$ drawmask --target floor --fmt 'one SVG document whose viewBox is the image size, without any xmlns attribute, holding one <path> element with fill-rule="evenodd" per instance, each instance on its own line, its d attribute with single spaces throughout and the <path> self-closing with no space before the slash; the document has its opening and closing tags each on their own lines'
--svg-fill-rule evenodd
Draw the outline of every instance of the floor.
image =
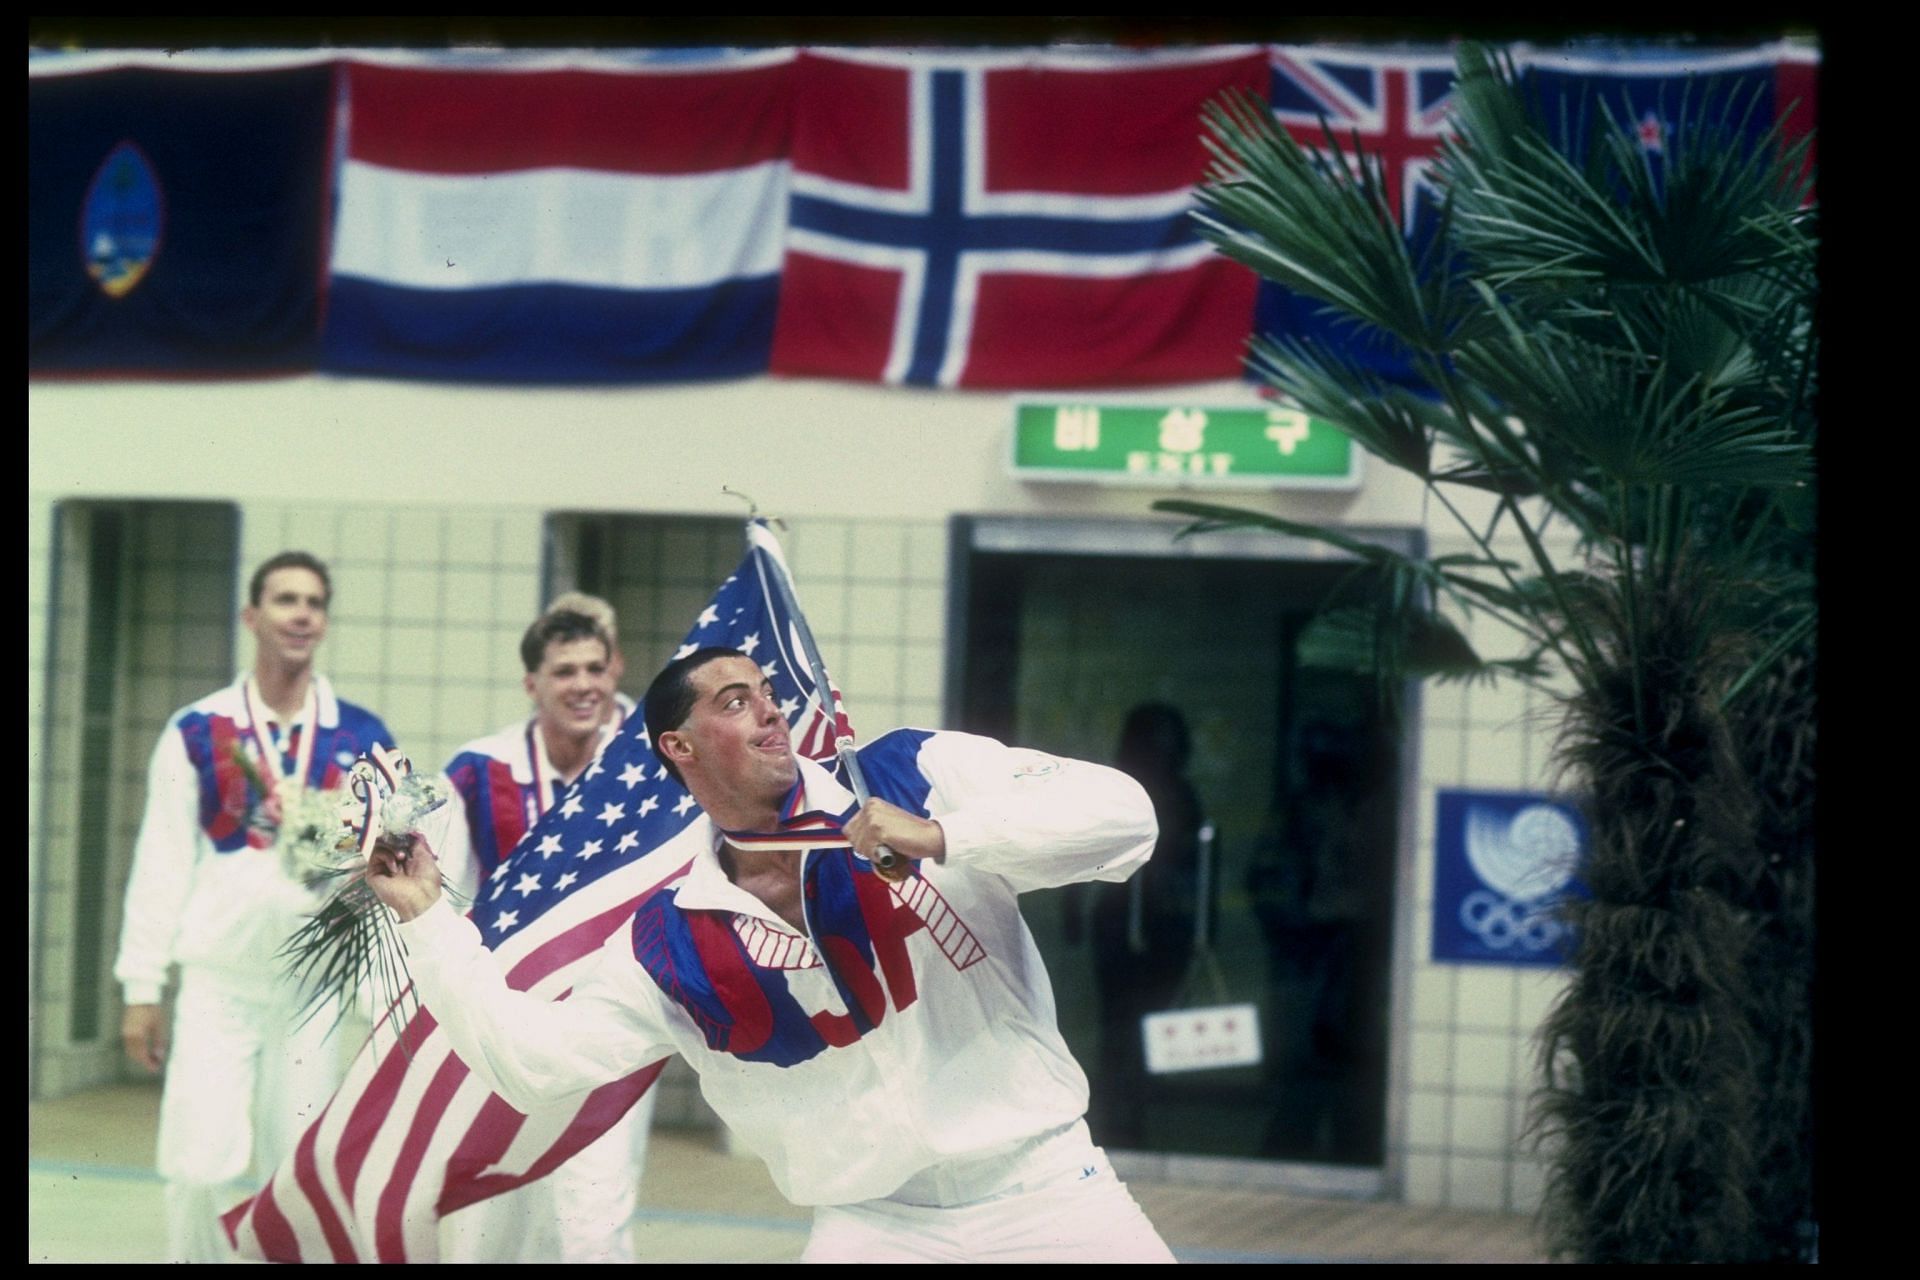
<svg viewBox="0 0 1920 1280">
<path fill-rule="evenodd" d="M 1262 1189 L 1135 1182 L 1129 1188 L 1178 1257 L 1184 1262 L 1538 1262 L 1542 1257 L 1529 1219 L 1517 1216 L 1409 1207 L 1392 1203 L 1316 1198 Z M 29 1262 L 138 1262 L 158 1259 L 164 1238 L 160 1183 L 152 1168 L 158 1086 L 130 1083 L 29 1105 Z M 783 1201 L 758 1161 L 725 1153 L 709 1133 L 659 1128 L 653 1135 L 634 1228 L 636 1251 L 642 1261 L 795 1261 L 804 1245 L 809 1214 Z"/>
</svg>

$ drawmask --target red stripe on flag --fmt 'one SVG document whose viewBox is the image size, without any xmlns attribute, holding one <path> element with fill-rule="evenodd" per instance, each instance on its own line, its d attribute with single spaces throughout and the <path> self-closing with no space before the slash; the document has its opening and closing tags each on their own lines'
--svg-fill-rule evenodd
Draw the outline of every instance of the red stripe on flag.
<svg viewBox="0 0 1920 1280">
<path fill-rule="evenodd" d="M 710 173 L 786 158 L 791 124 L 790 64 L 705 72 L 514 72 L 433 70 L 350 65 L 351 119 L 348 148 L 351 159 L 419 172 L 463 175 L 559 166 L 654 175 Z"/>
<path fill-rule="evenodd" d="M 796 65 L 794 148 L 795 170 L 879 189 L 906 192 L 910 183 L 908 72 L 902 68 L 871 65 L 802 53 Z"/>
<path fill-rule="evenodd" d="M 407 1262 L 405 1235 L 407 1200 L 436 1127 L 468 1074 L 468 1067 L 456 1057 L 450 1056 L 443 1061 L 422 1097 L 389 1178 L 379 1197 L 375 1228 L 376 1258 L 382 1262 Z"/>
<path fill-rule="evenodd" d="M 264 1256 L 269 1260 L 297 1264 L 302 1261 L 297 1235 L 274 1199 L 274 1180 L 270 1179 L 264 1188 L 252 1201 L 251 1224 Z"/>
<path fill-rule="evenodd" d="M 446 1179 L 435 1210 L 443 1216 L 510 1188 L 497 1186 L 485 1171 L 505 1154 L 528 1118 L 496 1094 L 490 1094 L 481 1106 L 464 1137 L 449 1160 Z"/>
<path fill-rule="evenodd" d="M 624 1116 L 654 1082 L 665 1065 L 664 1060 L 593 1091 L 552 1145 L 521 1173 L 468 1173 L 460 1168 L 461 1153 L 449 1165 L 449 1177 L 435 1211 L 442 1216 L 541 1179 L 605 1133 Z M 499 1099 L 492 1096 L 475 1121 L 476 1130 L 489 1121 L 487 1113 Z"/>
<path fill-rule="evenodd" d="M 1167 383 L 1238 376 L 1252 319 L 1258 280 L 1248 268 L 1224 259 L 1213 259 L 1188 269 L 1112 279 L 1005 273 L 982 276 L 977 299 L 969 356 L 959 382 L 962 387 L 991 388 Z"/>
<path fill-rule="evenodd" d="M 624 1116 L 652 1084 L 666 1064 L 663 1059 L 635 1073 L 594 1090 L 556 1143 L 529 1168 L 525 1181 L 532 1181 L 549 1173 L 602 1135 Z"/>
<path fill-rule="evenodd" d="M 888 362 L 902 282 L 900 271 L 829 260 L 789 250 L 785 255 L 779 307 L 771 357 L 771 369 L 782 374 L 830 376 L 875 381 L 883 376 Z"/>
<path fill-rule="evenodd" d="M 1270 73 L 1264 53 L 1197 65 L 1066 68 L 1033 67 L 990 70 L 984 75 L 986 120 L 985 184 L 987 192 L 1021 191 L 1066 193 L 1077 196 L 1143 195 L 1178 190 L 1201 180 L 1209 158 L 1202 144 L 1201 105 L 1233 88 L 1262 93 Z"/>
<path fill-rule="evenodd" d="M 683 875 L 691 865 L 690 859 L 679 870 L 657 882 L 654 887 L 574 926 L 537 947 L 516 963 L 507 976 L 508 986 L 524 992 L 560 969 L 605 945 L 609 937 L 637 911 L 638 906 L 659 890 L 659 886 Z"/>
<path fill-rule="evenodd" d="M 427 1035 L 438 1025 L 429 1011 L 420 1008 L 410 1020 L 400 1046 L 389 1049 L 353 1110 L 341 1135 L 336 1156 L 336 1168 L 347 1203 L 353 1202 L 358 1176 L 402 1086 L 413 1055 L 420 1052 Z"/>
<path fill-rule="evenodd" d="M 351 1236 L 343 1224 L 321 1179 L 315 1157 L 315 1151 L 319 1129 L 331 1107 L 331 1102 L 315 1122 L 307 1127 L 296 1149 L 294 1169 L 297 1183 L 319 1223 L 334 1263 L 355 1263 L 359 1261 Z"/>
</svg>

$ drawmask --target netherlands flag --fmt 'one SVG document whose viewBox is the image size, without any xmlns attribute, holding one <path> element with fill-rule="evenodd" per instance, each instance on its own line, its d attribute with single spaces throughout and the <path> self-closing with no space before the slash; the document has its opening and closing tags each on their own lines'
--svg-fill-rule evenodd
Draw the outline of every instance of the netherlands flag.
<svg viewBox="0 0 1920 1280">
<path fill-rule="evenodd" d="M 772 370 L 913 385 L 1004 388 L 1167 383 L 1236 377 L 1252 319 L 1256 278 L 1197 239 L 1187 215 L 1208 160 L 1200 140 L 1202 104 L 1231 88 L 1264 92 L 1268 72 L 1263 50 L 1246 46 L 1143 53 L 1056 51 L 982 52 L 863 50 L 801 53 L 796 65 L 793 197 Z"/>
<path fill-rule="evenodd" d="M 323 368 L 334 372 L 473 381 L 619 383 L 751 376 L 766 370 L 778 290 L 788 175 L 791 50 L 648 56 L 638 63 L 590 55 L 455 68 L 355 60 L 344 65 L 345 148 L 323 339 Z"/>
</svg>

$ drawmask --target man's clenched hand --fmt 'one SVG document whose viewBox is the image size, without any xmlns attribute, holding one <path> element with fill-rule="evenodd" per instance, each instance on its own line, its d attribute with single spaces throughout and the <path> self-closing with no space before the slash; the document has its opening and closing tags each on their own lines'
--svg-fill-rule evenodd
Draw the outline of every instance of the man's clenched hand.
<svg viewBox="0 0 1920 1280">
<path fill-rule="evenodd" d="M 432 906 L 441 895 L 441 876 L 436 858 L 423 836 L 414 835 L 404 844 L 395 843 L 383 835 L 376 843 L 370 855 L 364 878 L 384 904 L 393 910 L 402 922 L 411 920 Z"/>
<path fill-rule="evenodd" d="M 945 834 L 938 822 L 917 816 L 881 799 L 871 799 L 845 825 L 844 830 L 857 852 L 871 861 L 881 844 L 903 858 L 940 860 L 946 852 Z M 891 879 L 904 878 L 904 863 L 897 874 L 887 877 Z"/>
</svg>

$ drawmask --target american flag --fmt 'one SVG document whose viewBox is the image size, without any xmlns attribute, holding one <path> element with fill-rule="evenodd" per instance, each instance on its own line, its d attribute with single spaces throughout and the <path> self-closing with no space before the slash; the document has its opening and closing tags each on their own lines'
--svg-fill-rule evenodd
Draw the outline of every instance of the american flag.
<svg viewBox="0 0 1920 1280">
<path fill-rule="evenodd" d="M 363 1047 L 339 1091 L 262 1190 L 222 1217 L 241 1256 L 265 1261 L 436 1261 L 440 1217 L 543 1177 L 611 1126 L 651 1086 L 663 1063 L 636 1064 L 633 1074 L 595 1090 L 580 1105 L 524 1116 L 496 1095 L 454 1054 L 429 1011 L 421 1010 L 396 1040 L 384 1023 Z M 636 713 L 491 876 L 470 914 L 515 988 L 558 1000 L 570 991 L 580 967 L 655 892 L 687 871 L 658 856 L 660 847 L 692 821 L 697 806 L 655 757 L 642 718 Z M 776 542 L 762 521 L 753 521 L 747 556 L 698 616 L 675 657 L 711 644 L 735 647 L 759 662 L 794 730 L 795 748 L 823 761 L 833 757 L 835 733 L 852 736 L 836 692 L 832 720 L 822 706 L 771 575 L 787 573 Z"/>
</svg>

